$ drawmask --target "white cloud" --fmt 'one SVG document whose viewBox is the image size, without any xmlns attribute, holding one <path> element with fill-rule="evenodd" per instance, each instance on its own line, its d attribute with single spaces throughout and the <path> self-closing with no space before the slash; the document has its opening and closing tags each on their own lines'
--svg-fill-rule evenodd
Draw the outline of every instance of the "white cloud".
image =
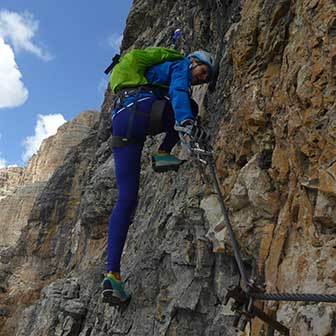
<svg viewBox="0 0 336 336">
<path fill-rule="evenodd" d="M 53 58 L 49 53 L 38 46 L 32 41 L 37 31 L 39 26 L 39 21 L 35 20 L 32 14 L 28 12 L 25 12 L 21 14 L 15 12 L 11 12 L 6 10 L 0 10 L 0 35 L 7 43 L 7 39 L 11 45 L 13 45 L 15 51 L 19 51 L 23 50 L 34 54 L 47 62 Z"/>
<path fill-rule="evenodd" d="M 6 160 L 2 157 L 2 153 L 0 151 L 0 169 L 6 167 Z M 2 138 L 2 134 L 0 132 L 0 139 Z M 1 55 L 1 51 L 0 53 Z"/>
<path fill-rule="evenodd" d="M 20 106 L 25 103 L 28 97 L 28 91 L 21 79 L 22 75 L 16 63 L 14 52 L 24 51 L 29 52 L 46 61 L 52 59 L 51 55 L 33 42 L 33 39 L 39 27 L 39 22 L 35 20 L 32 14 L 28 12 L 21 13 L 11 12 L 7 10 L 0 10 L 0 108 L 8 108 Z"/>
<path fill-rule="evenodd" d="M 43 140 L 50 136 L 56 134 L 57 130 L 60 126 L 66 122 L 62 114 L 54 114 L 52 115 L 38 115 L 37 123 L 35 129 L 35 134 L 26 138 L 23 142 L 25 149 L 24 154 L 23 152 L 22 159 L 26 162 L 31 156 L 37 152 Z"/>
<path fill-rule="evenodd" d="M 0 168 L 5 168 L 7 165 L 7 161 L 2 157 L 2 153 L 0 151 Z"/>
<path fill-rule="evenodd" d="M 123 34 L 112 33 L 108 38 L 108 45 L 112 47 L 114 50 L 119 52 L 121 44 L 123 38 Z"/>
<path fill-rule="evenodd" d="M 22 76 L 16 64 L 13 51 L 9 45 L 5 44 L 4 40 L 0 36 L 0 103 L 0 108 L 9 107 L 14 107 L 22 105 L 26 101 L 28 97 L 28 91 L 21 80 Z"/>
</svg>

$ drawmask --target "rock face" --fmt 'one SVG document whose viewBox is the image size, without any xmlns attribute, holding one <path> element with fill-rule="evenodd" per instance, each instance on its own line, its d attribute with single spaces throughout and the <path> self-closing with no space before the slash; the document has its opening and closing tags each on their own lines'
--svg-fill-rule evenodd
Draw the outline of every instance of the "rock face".
<svg viewBox="0 0 336 336">
<path fill-rule="evenodd" d="M 25 171 L 24 179 L 24 183 L 34 183 L 48 180 L 54 172 L 56 168 L 60 167 L 63 163 L 66 156 L 71 148 L 79 144 L 82 140 L 88 136 L 98 119 L 97 113 L 93 111 L 87 111 L 81 113 L 79 116 L 59 127 L 57 134 L 44 140 L 40 148 L 38 153 L 31 158 Z"/>
<path fill-rule="evenodd" d="M 0 170 L 0 246 L 8 247 L 14 245 L 20 236 L 21 230 L 27 224 L 28 218 L 32 210 L 36 198 L 44 188 L 47 182 L 57 168 L 62 165 L 67 154 L 72 147 L 79 144 L 90 132 L 98 119 L 98 113 L 91 111 L 87 111 L 82 113 L 72 121 L 66 123 L 59 128 L 57 134 L 44 140 L 38 152 L 30 159 L 26 168 L 8 168 Z"/>
<path fill-rule="evenodd" d="M 21 183 L 23 172 L 23 168 L 17 167 L 13 167 L 9 168 L 4 168 L 0 169 L 0 201 L 5 198 L 11 195 Z"/>
<path fill-rule="evenodd" d="M 220 183 L 246 266 L 261 281 L 265 283 L 267 292 L 335 293 L 335 210 L 336 206 L 335 151 L 336 146 L 335 65 L 336 41 L 335 24 L 336 4 L 332 0 L 180 1 L 151 1 L 135 0 L 128 19 L 122 46 L 123 50 L 152 45 L 170 45 L 170 32 L 183 26 L 182 48 L 186 53 L 201 47 L 215 53 L 219 66 L 217 82 L 195 92 L 205 124 L 211 133 Z M 35 201 L 19 240 L 15 246 L 0 253 L 0 335 L 67 335 L 90 336 L 117 335 L 234 335 L 232 311 L 223 303 L 228 286 L 237 283 L 238 277 L 225 230 L 221 232 L 222 218 L 212 189 L 193 162 L 188 162 L 176 173 L 157 175 L 150 169 L 150 153 L 156 149 L 159 140 L 148 139 L 143 154 L 139 207 L 129 233 L 122 261 L 122 273 L 133 299 L 127 309 L 115 309 L 101 303 L 100 289 L 106 254 L 106 224 L 117 195 L 111 151 L 109 147 L 111 92 L 107 89 L 98 127 L 71 149 L 61 165 L 51 176 L 37 168 L 32 168 L 41 179 L 26 180 L 32 182 L 47 181 Z M 290 328 L 292 336 L 335 336 L 335 304 L 277 303 L 272 302 L 259 306 Z M 249 327 L 252 335 L 264 335 L 273 333 L 257 319 Z M 39 162 L 52 162 L 47 154 Z"/>
</svg>

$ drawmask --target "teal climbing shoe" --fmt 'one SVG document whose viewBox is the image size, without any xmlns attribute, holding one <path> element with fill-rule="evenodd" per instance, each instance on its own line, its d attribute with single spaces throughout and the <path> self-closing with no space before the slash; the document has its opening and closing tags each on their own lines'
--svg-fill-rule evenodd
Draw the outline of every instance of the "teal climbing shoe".
<svg viewBox="0 0 336 336">
<path fill-rule="evenodd" d="M 159 173 L 163 172 L 172 171 L 178 171 L 180 165 L 184 163 L 184 160 L 181 160 L 176 157 L 175 156 L 165 152 L 159 152 L 156 154 L 152 155 L 152 167 L 155 172 L 159 172 Z"/>
<path fill-rule="evenodd" d="M 130 296 L 126 291 L 124 287 L 124 283 L 113 273 L 107 273 L 106 277 L 104 279 L 102 284 L 103 290 L 102 294 L 103 298 L 103 302 L 107 303 L 111 306 L 116 306 L 128 304 L 130 300 Z"/>
</svg>

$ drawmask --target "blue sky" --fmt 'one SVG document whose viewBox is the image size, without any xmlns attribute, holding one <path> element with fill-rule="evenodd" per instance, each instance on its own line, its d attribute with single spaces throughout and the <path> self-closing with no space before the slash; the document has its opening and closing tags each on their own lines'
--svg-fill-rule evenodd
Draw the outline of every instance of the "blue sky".
<svg viewBox="0 0 336 336">
<path fill-rule="evenodd" d="M 72 119 L 82 111 L 89 109 L 100 109 L 108 79 L 103 72 L 118 48 L 132 0 L 113 1 L 109 0 L 100 0 L 96 2 L 88 0 L 59 1 L 45 0 L 1 0 L 0 7 L 0 167 L 12 165 L 24 165 L 26 160 L 38 147 L 43 138 L 54 133 L 61 123 Z"/>
</svg>

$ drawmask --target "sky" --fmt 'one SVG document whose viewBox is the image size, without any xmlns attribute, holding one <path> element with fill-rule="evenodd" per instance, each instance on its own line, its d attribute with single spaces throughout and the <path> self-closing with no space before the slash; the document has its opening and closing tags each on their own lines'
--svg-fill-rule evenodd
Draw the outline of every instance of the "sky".
<svg viewBox="0 0 336 336">
<path fill-rule="evenodd" d="M 100 110 L 109 78 L 104 73 L 105 68 L 109 65 L 114 54 L 119 51 L 127 16 L 131 6 L 132 0 L 100 0 L 96 2 L 89 0 L 1 0 L 0 7 L 0 168 L 11 166 L 24 166 L 29 158 L 37 151 L 43 139 L 56 133 L 58 127 L 77 116 L 82 111 L 90 109 Z"/>
</svg>

